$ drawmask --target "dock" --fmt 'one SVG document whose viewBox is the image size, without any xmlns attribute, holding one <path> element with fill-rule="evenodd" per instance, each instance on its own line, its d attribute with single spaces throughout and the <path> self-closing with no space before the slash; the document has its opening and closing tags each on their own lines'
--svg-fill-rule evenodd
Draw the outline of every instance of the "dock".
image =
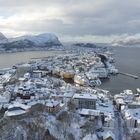
<svg viewBox="0 0 140 140">
<path fill-rule="evenodd" d="M 49 57 L 32 57 L 34 58 L 30 58 L 33 59 L 45 59 Z"/>
<path fill-rule="evenodd" d="M 139 77 L 135 75 L 123 72 L 119 72 L 119 74 L 131 77 L 135 79 L 138 79 Z"/>
</svg>

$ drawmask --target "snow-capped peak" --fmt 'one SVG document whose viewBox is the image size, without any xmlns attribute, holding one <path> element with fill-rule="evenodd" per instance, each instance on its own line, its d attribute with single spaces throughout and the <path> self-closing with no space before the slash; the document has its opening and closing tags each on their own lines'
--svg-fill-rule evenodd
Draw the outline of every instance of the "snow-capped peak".
<svg viewBox="0 0 140 140">
<path fill-rule="evenodd" d="M 57 36 L 53 34 L 49 33 L 42 33 L 44 34 L 34 35 L 28 35 L 15 38 L 11 39 L 11 41 L 9 42 L 24 40 L 28 40 L 32 42 L 36 45 L 40 45 L 38 46 L 43 45 L 46 43 L 49 43 L 60 44 L 60 41 L 59 41 Z"/>
<path fill-rule="evenodd" d="M 8 40 L 0 31 L 0 44 L 3 44 L 8 42 Z"/>
</svg>

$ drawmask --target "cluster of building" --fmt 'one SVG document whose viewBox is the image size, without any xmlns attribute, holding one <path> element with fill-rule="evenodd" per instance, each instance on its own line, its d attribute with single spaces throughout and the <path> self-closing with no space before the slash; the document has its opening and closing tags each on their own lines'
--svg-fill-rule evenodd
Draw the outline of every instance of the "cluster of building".
<svg viewBox="0 0 140 140">
<path fill-rule="evenodd" d="M 121 114 L 122 118 L 124 121 L 126 127 L 128 131 L 129 132 L 126 132 L 131 134 L 137 132 L 135 131 L 139 132 L 140 128 L 140 89 L 138 89 L 134 92 L 131 90 L 127 90 L 129 89 L 125 90 L 121 93 L 114 96 L 114 104 Z"/>
<path fill-rule="evenodd" d="M 110 74 L 115 74 L 119 72 L 114 66 L 112 57 L 105 54 L 100 54 L 91 52 L 85 53 L 79 53 L 60 56 L 56 56 L 33 60 L 28 63 L 14 65 L 13 68 L 0 70 L 0 113 L 4 112 L 4 116 L 12 117 L 27 114 L 34 106 L 38 105 L 42 105 L 43 109 L 48 113 L 55 114 L 62 110 L 72 110 L 84 117 L 89 119 L 95 121 L 97 127 L 95 133 L 98 137 L 106 140 L 110 138 L 115 140 L 115 137 L 113 133 L 115 120 L 114 115 L 114 108 L 112 100 L 110 100 L 110 96 L 107 91 L 96 89 L 95 86 L 100 86 L 102 78 L 108 78 Z"/>
</svg>

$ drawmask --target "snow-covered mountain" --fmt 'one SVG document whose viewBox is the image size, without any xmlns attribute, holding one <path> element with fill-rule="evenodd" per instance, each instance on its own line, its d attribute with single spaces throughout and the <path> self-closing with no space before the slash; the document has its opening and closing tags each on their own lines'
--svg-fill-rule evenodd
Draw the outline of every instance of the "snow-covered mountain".
<svg viewBox="0 0 140 140">
<path fill-rule="evenodd" d="M 27 50 L 36 50 L 38 48 L 48 48 L 54 46 L 60 46 L 61 44 L 57 36 L 53 34 L 49 33 L 43 33 L 45 34 L 33 35 L 28 35 L 15 38 L 10 39 L 6 42 L 1 43 L 1 48 L 7 51 L 8 50 L 14 50 L 12 49 L 17 50 L 15 49 L 20 50 L 22 49 L 23 50 L 27 49 L 25 50 L 29 49 Z"/>
<path fill-rule="evenodd" d="M 0 44 L 8 43 L 8 39 L 1 33 L 0 34 Z"/>
<path fill-rule="evenodd" d="M 33 36 L 29 35 L 23 36 L 15 38 L 9 40 L 10 44 L 11 42 L 22 41 L 27 41 L 27 40 L 33 43 L 34 43 L 34 44 L 39 46 L 44 45 L 48 43 L 61 44 L 57 36 L 53 34 L 49 33 L 43 33 L 45 34 L 33 35 L 35 36 L 31 35 Z"/>
</svg>

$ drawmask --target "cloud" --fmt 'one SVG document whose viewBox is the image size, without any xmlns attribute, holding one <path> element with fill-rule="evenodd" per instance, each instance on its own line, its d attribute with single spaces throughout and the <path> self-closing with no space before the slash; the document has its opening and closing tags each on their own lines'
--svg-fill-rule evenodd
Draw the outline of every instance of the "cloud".
<svg viewBox="0 0 140 140">
<path fill-rule="evenodd" d="M 117 39 L 113 40 L 112 44 L 115 46 L 122 46 L 127 45 L 131 46 L 136 45 L 140 45 L 140 34 L 136 34 L 134 35 L 128 35 L 116 38 Z"/>
<path fill-rule="evenodd" d="M 125 34 L 132 34 L 134 35 L 140 32 L 140 10 L 139 0 L 129 0 L 125 1 L 117 0 L 58 0 L 0 0 L 0 31 L 4 33 L 9 37 L 27 34 L 35 34 L 45 32 L 50 32 L 54 33 L 64 40 L 65 39 L 72 40 L 72 38 L 77 40 L 81 38 L 86 41 L 93 39 L 95 41 L 100 41 L 104 42 L 108 40 L 113 40 L 115 36 L 119 36 Z"/>
</svg>

